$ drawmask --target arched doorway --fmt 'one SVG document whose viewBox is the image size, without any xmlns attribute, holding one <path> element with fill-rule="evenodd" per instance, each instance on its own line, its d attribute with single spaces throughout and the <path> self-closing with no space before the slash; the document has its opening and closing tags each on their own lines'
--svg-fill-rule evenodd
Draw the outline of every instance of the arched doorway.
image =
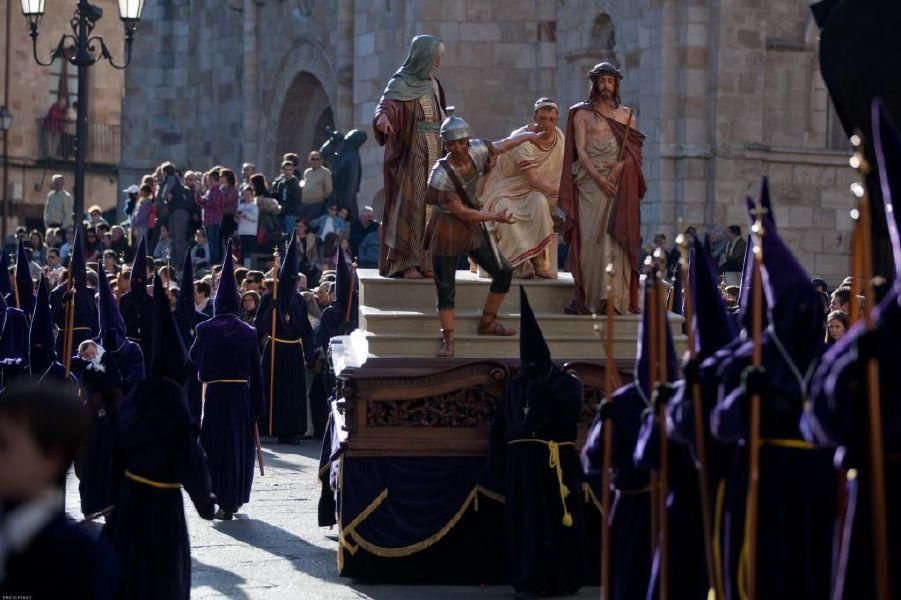
<svg viewBox="0 0 901 600">
<path fill-rule="evenodd" d="M 282 155 L 292 151 L 300 156 L 302 165 L 306 164 L 306 156 L 313 149 L 318 149 L 327 137 L 328 131 L 334 124 L 332 109 L 325 89 L 317 77 L 308 72 L 300 72 L 294 78 L 285 95 L 279 115 L 274 150 L 276 164 L 280 163 Z"/>
</svg>

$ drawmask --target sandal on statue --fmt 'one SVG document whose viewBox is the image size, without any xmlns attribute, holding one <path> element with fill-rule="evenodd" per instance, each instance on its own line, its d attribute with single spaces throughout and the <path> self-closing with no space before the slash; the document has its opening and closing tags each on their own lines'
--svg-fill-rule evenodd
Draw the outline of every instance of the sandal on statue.
<svg viewBox="0 0 901 600">
<path fill-rule="evenodd" d="M 454 357 L 454 348 L 453 329 L 442 329 L 442 338 L 440 347 L 437 354 L 438 357 Z"/>
<path fill-rule="evenodd" d="M 504 326 L 498 322 L 496 313 L 483 312 L 481 321 L 479 323 L 477 333 L 481 335 L 512 336 L 516 334 L 515 330 Z"/>
</svg>

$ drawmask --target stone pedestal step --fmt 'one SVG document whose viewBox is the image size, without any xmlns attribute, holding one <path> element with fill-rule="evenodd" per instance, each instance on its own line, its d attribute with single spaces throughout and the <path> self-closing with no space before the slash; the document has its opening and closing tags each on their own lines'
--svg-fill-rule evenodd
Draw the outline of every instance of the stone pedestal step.
<svg viewBox="0 0 901 600">
<path fill-rule="evenodd" d="M 381 277 L 375 269 L 358 269 L 360 284 L 360 304 L 384 309 L 434 311 L 436 306 L 436 294 L 434 281 L 430 279 L 413 280 Z M 525 286 L 533 310 L 537 312 L 547 312 L 562 313 L 564 306 L 573 298 L 573 281 L 570 273 L 561 272 L 556 280 L 533 279 L 529 280 L 515 280 L 501 308 L 501 312 L 519 312 L 519 300 L 518 285 Z M 457 271 L 455 304 L 458 309 L 481 309 L 489 292 L 491 280 L 479 277 L 467 271 Z"/>
<path fill-rule="evenodd" d="M 434 357 L 439 347 L 440 335 L 437 331 L 426 334 L 418 335 L 378 334 L 367 333 L 368 351 L 370 357 L 407 357 L 411 358 Z M 517 359 L 519 355 L 519 337 L 484 336 L 469 334 L 455 334 L 455 356 L 459 358 L 504 358 Z M 574 338 L 570 336 L 545 336 L 552 356 L 557 361 L 580 359 L 595 359 L 599 360 L 604 358 L 604 344 L 598 337 Z M 617 338 L 613 344 L 613 355 L 618 359 L 634 357 L 636 350 L 635 339 Z"/>
<path fill-rule="evenodd" d="M 434 282 L 429 279 L 410 280 L 382 278 L 375 270 L 362 269 L 357 272 L 360 280 L 360 328 L 352 341 L 354 355 L 385 358 L 416 358 L 433 357 L 439 347 L 440 329 Z M 563 307 L 573 298 L 573 281 L 570 273 L 561 273 L 556 280 L 515 280 L 516 284 L 525 286 L 533 310 L 556 360 L 586 359 L 603 359 L 606 333 L 606 315 L 586 316 L 564 314 Z M 456 271 L 456 297 L 455 348 L 457 357 L 472 358 L 516 358 L 519 354 L 519 335 L 508 337 L 477 335 L 477 327 L 490 282 L 467 271 Z M 641 315 L 621 315 L 615 317 L 613 337 L 613 355 L 618 361 L 631 360 L 635 354 Z M 505 326 L 519 330 L 519 292 L 514 284 L 499 311 L 499 318 Z M 682 318 L 672 313 L 669 318 L 679 354 L 685 349 L 686 337 L 679 334 Z"/>
<path fill-rule="evenodd" d="M 428 311 L 408 310 L 391 310 L 366 306 L 360 306 L 360 327 L 374 334 L 405 334 L 414 335 L 436 331 L 440 328 L 438 314 L 434 308 Z M 606 319 L 556 313 L 536 312 L 536 317 L 545 336 L 571 336 L 582 338 L 600 340 L 606 336 Z M 636 340 L 641 319 L 640 315 L 615 316 L 614 331 L 614 338 Z M 482 314 L 481 309 L 456 310 L 455 331 L 461 334 L 475 334 Z M 520 318 L 519 312 L 501 312 L 498 318 L 504 325 L 518 330 Z M 679 332 L 682 320 L 679 315 L 672 314 L 668 317 L 674 334 Z"/>
</svg>

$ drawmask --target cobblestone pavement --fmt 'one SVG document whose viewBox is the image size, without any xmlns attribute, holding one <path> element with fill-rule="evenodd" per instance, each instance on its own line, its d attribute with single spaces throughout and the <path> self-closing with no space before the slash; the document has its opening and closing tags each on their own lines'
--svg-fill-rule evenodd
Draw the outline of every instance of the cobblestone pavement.
<svg viewBox="0 0 901 600">
<path fill-rule="evenodd" d="M 192 599 L 226 598 L 235 599 L 319 599 L 339 600 L 369 598 L 376 600 L 403 599 L 509 599 L 515 596 L 511 587 L 366 585 L 338 576 L 336 561 L 337 531 L 317 527 L 318 480 L 318 443 L 306 441 L 299 445 L 264 444 L 265 477 L 255 477 L 251 501 L 231 522 L 203 521 L 185 494 L 186 510 L 192 547 L 193 576 Z M 74 518 L 81 518 L 76 479 L 70 472 L 67 493 L 67 510 Z M 577 598 L 594 598 L 599 595 L 597 588 L 585 588 Z"/>
</svg>

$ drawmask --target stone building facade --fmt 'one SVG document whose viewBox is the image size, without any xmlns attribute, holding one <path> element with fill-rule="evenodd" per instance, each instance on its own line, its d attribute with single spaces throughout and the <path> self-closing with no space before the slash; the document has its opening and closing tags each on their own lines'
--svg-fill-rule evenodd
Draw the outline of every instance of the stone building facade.
<svg viewBox="0 0 901 600">
<path fill-rule="evenodd" d="M 36 227 L 42 224 L 44 205 L 53 173 L 62 173 L 71 192 L 74 182 L 74 122 L 67 124 L 63 131 L 72 138 L 47 133 L 43 120 L 60 93 L 74 103 L 77 96 L 77 69 L 57 59 L 50 67 L 39 66 L 34 60 L 28 26 L 21 14 L 18 2 L 2 2 L 0 6 L 0 19 L 4 35 L 0 37 L 0 50 L 4 55 L 0 63 L 0 82 L 8 108 L 14 118 L 7 136 L 8 151 L 2 159 L 6 164 L 7 181 L 0 182 L 0 231 L 13 232 L 18 225 Z M 117 168 L 120 158 L 120 129 L 124 80 L 124 74 L 104 61 L 88 69 L 88 122 L 89 132 L 85 189 L 85 208 L 95 203 L 106 209 L 115 208 L 117 201 Z M 69 24 L 76 3 L 47 3 L 45 17 L 40 21 L 37 51 L 40 59 L 45 62 L 63 34 L 72 32 Z M 93 0 L 104 12 L 93 33 L 102 37 L 118 62 L 123 59 L 123 30 L 116 0 Z"/>
<path fill-rule="evenodd" d="M 534 99 L 546 94 L 569 106 L 587 95 L 586 70 L 601 60 L 611 60 L 623 68 L 622 101 L 635 109 L 639 128 L 646 133 L 645 172 L 649 187 L 642 209 L 644 239 L 661 230 L 672 238 L 679 220 L 704 228 L 745 223 L 743 196 L 757 194 L 761 174 L 769 176 L 780 228 L 810 272 L 835 283 L 849 271 L 849 238 L 848 151 L 818 72 L 815 28 L 806 4 L 768 0 L 423 0 L 158 0 L 147 5 L 126 82 L 121 184 L 127 184 L 165 158 L 191 168 L 251 161 L 269 175 L 276 174 L 278 158 L 287 150 L 304 154 L 322 140 L 326 126 L 367 131 L 370 139 L 362 148 L 363 178 L 359 202 L 381 206 L 381 148 L 371 141 L 371 113 L 387 81 L 405 57 L 411 37 L 420 33 L 437 34 L 447 46 L 439 73 L 449 101 L 481 137 L 498 138 L 529 120 Z"/>
</svg>

